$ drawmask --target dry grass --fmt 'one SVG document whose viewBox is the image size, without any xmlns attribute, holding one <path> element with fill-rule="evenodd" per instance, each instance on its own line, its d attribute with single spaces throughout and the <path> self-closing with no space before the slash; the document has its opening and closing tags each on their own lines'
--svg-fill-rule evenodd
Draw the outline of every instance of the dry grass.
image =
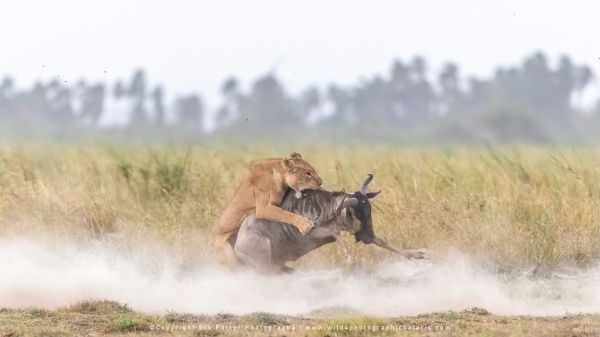
<svg viewBox="0 0 600 337">
<path fill-rule="evenodd" d="M 567 265 L 587 266 L 596 262 L 600 256 L 600 152 L 595 149 L 546 149 L 526 147 L 495 149 L 439 149 L 382 147 L 372 148 L 278 148 L 262 146 L 235 147 L 231 146 L 191 147 L 167 146 L 150 148 L 114 147 L 99 145 L 21 145 L 0 147 L 0 235 L 35 232 L 41 235 L 107 237 L 112 233 L 125 232 L 130 239 L 151 237 L 169 244 L 175 254 L 194 256 L 210 254 L 210 230 L 250 160 L 265 156 L 282 156 L 296 150 L 301 153 L 319 170 L 327 189 L 355 190 L 368 172 L 375 173 L 372 190 L 382 189 L 383 193 L 373 202 L 376 232 L 396 243 L 408 248 L 456 249 L 501 267 L 514 268 L 535 266 L 552 267 Z M 367 254 L 364 246 L 353 245 L 361 264 L 385 258 L 387 253 Z M 343 261 L 334 247 L 327 247 L 306 260 L 327 256 L 327 264 Z"/>
<path fill-rule="evenodd" d="M 483 309 L 477 308 L 460 312 L 446 312 L 412 316 L 386 318 L 364 317 L 345 317 L 341 316 L 319 317 L 284 316 L 259 313 L 242 316 L 222 314 L 212 316 L 183 314 L 149 315 L 132 312 L 124 313 L 112 310 L 105 310 L 106 307 L 121 308 L 119 303 L 96 302 L 92 301 L 78 305 L 86 310 L 80 311 L 68 308 L 51 311 L 33 308 L 17 310 L 0 309 L 0 336 L 113 336 L 117 335 L 138 336 L 274 336 L 305 336 L 314 337 L 337 336 L 503 336 L 545 336 L 550 337 L 597 336 L 600 329 L 600 317 L 596 315 L 570 315 L 554 317 L 510 316 L 496 316 Z M 99 308 L 91 309 L 96 304 Z"/>
</svg>

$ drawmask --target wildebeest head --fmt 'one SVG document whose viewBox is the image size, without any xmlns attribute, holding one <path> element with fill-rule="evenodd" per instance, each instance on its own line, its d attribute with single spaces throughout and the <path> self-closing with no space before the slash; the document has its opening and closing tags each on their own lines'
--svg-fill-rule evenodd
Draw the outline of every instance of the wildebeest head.
<svg viewBox="0 0 600 337">
<path fill-rule="evenodd" d="M 348 210 L 347 217 L 355 217 L 360 224 L 358 231 L 354 231 L 355 240 L 367 244 L 372 243 L 375 239 L 375 235 L 373 229 L 371 210 L 369 199 L 373 198 L 381 192 L 367 192 L 368 185 L 374 177 L 370 173 L 367 178 L 363 183 L 360 189 L 345 200 L 344 201 L 343 207 Z M 354 222 L 353 219 L 349 219 L 350 223 Z"/>
<path fill-rule="evenodd" d="M 405 250 L 396 248 L 374 234 L 371 213 L 371 207 L 369 199 L 373 198 L 381 192 L 367 192 L 368 185 L 373 178 L 373 174 L 369 174 L 367 178 L 363 183 L 360 190 L 352 195 L 347 197 L 342 204 L 342 208 L 346 210 L 346 221 L 344 221 L 347 230 L 354 233 L 356 240 L 366 244 L 373 243 L 378 246 L 404 256 L 409 259 L 413 258 L 420 259 L 429 258 L 426 252 L 418 250 Z M 360 225 L 358 230 L 354 230 L 354 221 L 353 216 L 359 221 Z"/>
</svg>

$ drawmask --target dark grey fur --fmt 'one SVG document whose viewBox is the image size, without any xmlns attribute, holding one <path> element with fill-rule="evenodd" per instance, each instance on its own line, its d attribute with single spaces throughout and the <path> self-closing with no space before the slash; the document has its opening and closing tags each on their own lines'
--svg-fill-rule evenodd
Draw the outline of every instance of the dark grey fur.
<svg viewBox="0 0 600 337">
<path fill-rule="evenodd" d="M 311 251 L 325 244 L 334 242 L 341 229 L 337 223 L 342 220 L 340 207 L 346 197 L 345 193 L 330 192 L 321 190 L 303 192 L 303 197 L 297 200 L 293 193 L 287 193 L 281 206 L 284 209 L 304 216 L 310 219 L 315 223 L 315 227 L 304 236 L 294 225 L 260 219 L 256 219 L 254 213 L 244 220 L 238 233 L 234 247 L 235 254 L 242 262 L 252 268 L 262 272 L 277 272 L 285 269 L 285 262 L 294 261 Z"/>
</svg>

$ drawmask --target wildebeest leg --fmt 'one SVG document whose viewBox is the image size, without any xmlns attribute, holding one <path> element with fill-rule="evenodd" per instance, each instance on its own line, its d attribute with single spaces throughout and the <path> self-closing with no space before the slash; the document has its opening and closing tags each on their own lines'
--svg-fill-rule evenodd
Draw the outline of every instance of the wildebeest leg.
<svg viewBox="0 0 600 337">
<path fill-rule="evenodd" d="M 245 231 L 239 235 L 234 248 L 235 255 L 247 266 L 261 273 L 281 273 L 280 266 L 276 266 L 272 263 L 271 254 L 271 243 L 269 239 L 251 231 Z"/>
<path fill-rule="evenodd" d="M 375 236 L 373 243 L 380 247 L 394 252 L 404 256 L 408 259 L 430 259 L 429 255 L 425 252 L 421 250 L 407 250 L 394 247 L 389 244 L 384 240 Z"/>
<path fill-rule="evenodd" d="M 336 235 L 336 242 L 338 246 L 341 250 L 344 257 L 344 262 L 348 265 L 352 265 L 356 262 L 354 256 L 352 256 L 350 250 L 346 241 L 342 239 L 341 235 Z"/>
</svg>

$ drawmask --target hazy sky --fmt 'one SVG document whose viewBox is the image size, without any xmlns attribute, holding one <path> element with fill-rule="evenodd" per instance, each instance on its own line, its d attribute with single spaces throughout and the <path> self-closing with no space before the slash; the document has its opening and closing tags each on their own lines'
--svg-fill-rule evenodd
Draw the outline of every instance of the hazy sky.
<svg viewBox="0 0 600 337">
<path fill-rule="evenodd" d="M 0 7 L 0 75 L 12 74 L 20 86 L 30 85 L 35 79 L 47 79 L 57 75 L 71 83 L 83 76 L 90 79 L 111 81 L 129 76 L 134 68 L 141 66 L 148 70 L 151 82 L 163 82 L 170 92 L 201 92 L 213 102 L 224 76 L 236 74 L 245 84 L 276 65 L 278 74 L 294 92 L 310 84 L 325 85 L 333 81 L 344 84 L 355 83 L 358 79 L 387 71 L 395 57 L 407 59 L 416 54 L 424 55 L 435 71 L 447 60 L 456 60 L 467 75 L 489 75 L 495 66 L 515 63 L 534 50 L 545 50 L 553 59 L 566 52 L 577 61 L 590 64 L 600 76 L 600 45 L 597 34 L 600 30 L 600 1 L 533 1 L 515 0 L 493 1 L 350 1 L 346 0 L 310 1 L 255 0 L 249 1 L 162 1 L 2 0 Z"/>
</svg>

